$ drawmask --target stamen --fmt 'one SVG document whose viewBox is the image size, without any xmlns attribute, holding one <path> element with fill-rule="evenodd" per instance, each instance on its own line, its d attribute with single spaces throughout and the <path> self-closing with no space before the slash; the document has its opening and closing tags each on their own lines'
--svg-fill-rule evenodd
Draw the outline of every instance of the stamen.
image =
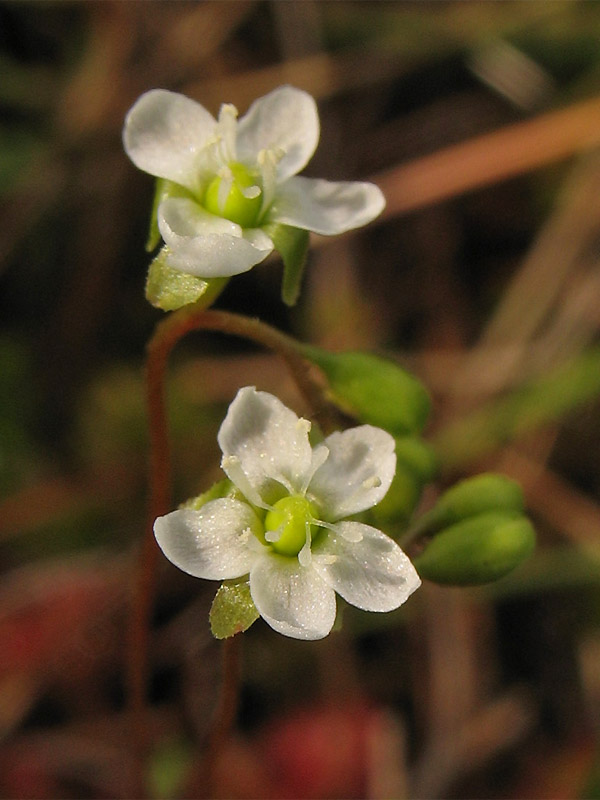
<svg viewBox="0 0 600 800">
<path fill-rule="evenodd" d="M 319 444 L 313 449 L 310 469 L 301 487 L 301 494 L 305 495 L 315 473 L 326 461 L 329 455 L 329 450 L 325 444 Z"/>
<path fill-rule="evenodd" d="M 363 540 L 363 535 L 359 528 L 355 525 L 349 525 L 341 526 L 340 523 L 328 523 L 322 520 L 313 519 L 311 522 L 313 524 L 331 531 L 335 534 L 340 536 L 350 543 L 357 543 Z"/>
<path fill-rule="evenodd" d="M 339 556 L 332 554 L 324 554 L 319 557 L 320 562 L 327 565 L 331 565 L 335 563 L 339 560 Z"/>
<path fill-rule="evenodd" d="M 218 189 L 217 203 L 221 214 L 224 212 L 225 206 L 233 184 L 234 178 L 233 174 L 230 168 L 224 167 L 219 170 L 219 175 L 221 179 Z"/>
<path fill-rule="evenodd" d="M 258 153 L 257 160 L 258 165 L 261 171 L 263 192 L 263 200 L 259 216 L 259 220 L 272 203 L 275 197 L 277 180 L 277 165 L 283 156 L 285 152 L 279 148 L 275 149 L 263 149 Z"/>
<path fill-rule="evenodd" d="M 283 534 L 284 526 L 280 526 L 280 527 L 274 530 L 269 530 L 265 531 L 265 538 L 267 542 L 273 543 L 277 542 Z"/>
<path fill-rule="evenodd" d="M 253 185 L 248 187 L 238 187 L 245 198 L 249 200 L 257 198 L 260 195 L 261 191 L 260 187 L 256 185 Z"/>
<path fill-rule="evenodd" d="M 237 159 L 236 150 L 237 120 L 238 112 L 235 106 L 231 104 L 223 104 L 220 109 L 217 128 L 221 141 L 221 151 L 223 162 L 228 163 Z"/>
<path fill-rule="evenodd" d="M 242 544 L 247 544 L 250 539 L 251 536 L 252 538 L 252 533 L 251 529 L 247 526 L 239 535 L 239 539 Z"/>
<path fill-rule="evenodd" d="M 306 539 L 305 543 L 302 548 L 298 554 L 298 560 L 301 566 L 306 568 L 310 566 L 312 561 L 311 544 L 312 539 L 311 535 L 310 524 L 307 520 L 306 525 Z"/>
<path fill-rule="evenodd" d="M 240 460 L 237 456 L 232 455 L 222 457 L 221 465 L 223 469 L 234 484 L 247 499 L 255 506 L 268 510 L 271 508 L 261 499 L 257 491 L 251 485 L 245 473 L 242 468 Z"/>
<path fill-rule="evenodd" d="M 369 490 L 373 488 L 378 488 L 382 483 L 381 479 L 375 475 L 367 479 L 362 482 L 362 489 Z"/>
</svg>

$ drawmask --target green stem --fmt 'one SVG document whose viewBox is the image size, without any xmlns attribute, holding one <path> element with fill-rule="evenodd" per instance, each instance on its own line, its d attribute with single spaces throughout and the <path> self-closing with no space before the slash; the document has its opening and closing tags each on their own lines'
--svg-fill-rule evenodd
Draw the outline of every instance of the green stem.
<svg viewBox="0 0 600 800">
<path fill-rule="evenodd" d="M 149 435 L 150 463 L 148 519 L 141 549 L 133 593 L 128 649 L 128 696 L 139 760 L 142 765 L 149 746 L 146 719 L 146 692 L 148 680 L 148 657 L 151 614 L 155 588 L 159 550 L 152 532 L 155 519 L 171 510 L 171 457 L 165 399 L 165 377 L 169 355 L 179 340 L 189 332 L 203 329 L 241 336 L 254 341 L 278 353 L 284 360 L 299 388 L 324 430 L 329 431 L 336 425 L 319 386 L 312 378 L 310 367 L 300 353 L 300 344 L 290 337 L 256 319 L 224 311 L 210 310 L 191 305 L 174 312 L 159 323 L 148 345 L 146 365 L 146 397 L 149 419 Z"/>
</svg>

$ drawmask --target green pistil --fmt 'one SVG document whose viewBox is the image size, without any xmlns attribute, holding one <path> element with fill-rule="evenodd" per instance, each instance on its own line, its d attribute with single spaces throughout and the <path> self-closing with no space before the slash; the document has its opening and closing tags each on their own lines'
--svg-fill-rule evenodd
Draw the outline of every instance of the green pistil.
<svg viewBox="0 0 600 800">
<path fill-rule="evenodd" d="M 288 496 L 278 501 L 266 515 L 264 524 L 266 532 L 282 531 L 280 536 L 276 542 L 270 542 L 271 546 L 277 553 L 288 556 L 297 556 L 306 543 L 307 539 L 307 527 L 312 540 L 316 527 L 313 523 L 315 516 L 315 511 L 307 499 L 301 496 Z"/>
<path fill-rule="evenodd" d="M 243 191 L 253 187 L 259 187 L 256 176 L 245 166 L 237 162 L 232 162 L 227 167 L 231 174 L 231 177 L 216 176 L 208 186 L 204 198 L 204 207 L 211 213 L 228 219 L 238 224 L 243 228 L 251 228 L 257 225 L 262 203 L 262 191 L 258 191 L 255 197 L 246 197 Z M 223 181 L 232 182 L 225 199 L 219 197 Z"/>
</svg>

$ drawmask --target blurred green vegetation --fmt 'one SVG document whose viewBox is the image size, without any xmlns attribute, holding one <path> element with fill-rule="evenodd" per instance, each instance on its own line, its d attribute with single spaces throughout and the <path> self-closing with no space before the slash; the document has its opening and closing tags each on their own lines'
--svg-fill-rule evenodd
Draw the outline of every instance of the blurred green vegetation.
<svg viewBox="0 0 600 800">
<path fill-rule="evenodd" d="M 186 2 L 5 2 L 0 3 L 0 196 L 3 214 L 0 260 L 0 546 L 3 557 L 0 620 L 5 656 L 0 657 L 0 793 L 8 797 L 131 797 L 132 754 L 124 712 L 123 656 L 129 587 L 146 512 L 147 439 L 143 376 L 144 346 L 161 314 L 143 296 L 150 257 L 144 249 L 154 186 L 126 160 L 119 138 L 124 114 L 142 91 L 159 86 L 190 94 L 216 113 L 221 102 L 234 102 L 242 112 L 255 97 L 286 81 L 312 92 L 319 102 L 323 136 L 309 173 L 334 179 L 376 179 L 406 165 L 426 182 L 425 156 L 446 152 L 445 165 L 429 189 L 429 199 L 334 244 L 313 240 L 298 306 L 291 310 L 280 303 L 281 265 L 275 258 L 229 283 L 216 305 L 264 319 L 318 348 L 377 351 L 415 372 L 432 394 L 432 414 L 424 435 L 437 454 L 439 478 L 421 494 L 425 511 L 454 480 L 487 470 L 519 480 L 540 541 L 536 554 L 513 574 L 482 590 L 446 590 L 429 583 L 397 614 L 379 617 L 344 608 L 342 631 L 323 644 L 291 643 L 257 623 L 245 636 L 246 662 L 237 734 L 226 756 L 238 766 L 220 771 L 222 796 L 299 796 L 296 750 L 275 750 L 284 724 L 321 756 L 330 750 L 292 709 L 309 709 L 318 731 L 331 730 L 323 709 L 345 710 L 344 726 L 379 754 L 360 773 L 324 760 L 321 782 L 303 790 L 313 797 L 597 797 L 594 766 L 600 723 L 600 443 L 599 404 L 600 212 L 600 114 L 590 110 L 590 129 L 570 134 L 569 111 L 600 97 L 600 5 L 583 0 L 503 2 Z M 219 660 L 207 619 L 216 586 L 193 581 L 162 564 L 152 643 L 152 796 L 200 795 L 195 764 L 214 702 Z M 221 478 L 215 435 L 229 401 L 241 385 L 255 384 L 300 410 L 300 400 L 281 361 L 241 341 L 204 333 L 191 335 L 176 351 L 169 371 L 169 401 L 177 503 L 198 494 Z M 515 151 L 523 166 L 481 186 L 471 175 L 468 154 L 496 164 L 503 155 L 487 136 L 563 109 L 554 137 L 573 146 L 532 166 L 531 154 Z M 393 719 L 364 731 L 356 698 Z M 390 208 L 403 191 L 401 172 L 388 182 Z M 461 159 L 446 148 L 471 142 Z M 459 188 L 442 193 L 450 174 Z"/>
</svg>

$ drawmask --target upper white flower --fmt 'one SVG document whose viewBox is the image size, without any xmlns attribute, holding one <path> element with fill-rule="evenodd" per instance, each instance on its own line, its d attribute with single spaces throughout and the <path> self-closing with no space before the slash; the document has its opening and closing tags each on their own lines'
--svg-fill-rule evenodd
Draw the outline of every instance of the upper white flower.
<svg viewBox="0 0 600 800">
<path fill-rule="evenodd" d="M 252 599 L 259 613 L 274 630 L 297 639 L 319 639 L 329 634 L 336 617 L 335 591 L 351 604 L 364 610 L 383 612 L 398 608 L 421 583 L 413 565 L 397 544 L 381 531 L 360 522 L 343 520 L 380 502 L 394 477 L 396 459 L 393 438 L 383 430 L 367 425 L 332 434 L 314 448 L 309 441 L 310 422 L 296 415 L 272 395 L 247 386 L 238 392 L 217 435 L 223 453 L 222 468 L 246 501 L 229 497 L 210 501 L 198 510 L 180 509 L 155 520 L 155 536 L 166 557 L 185 572 L 201 578 L 219 580 L 239 578 L 248 574 Z"/>
<path fill-rule="evenodd" d="M 135 165 L 151 175 L 166 179 L 182 188 L 163 199 L 158 208 L 158 226 L 167 248 L 167 265 L 202 278 L 225 277 L 244 272 L 264 259 L 273 249 L 273 241 L 262 228 L 269 223 L 280 223 L 326 235 L 341 233 L 367 223 L 380 213 L 386 203 L 381 192 L 374 184 L 355 182 L 333 182 L 296 176 L 314 154 L 319 138 L 319 117 L 314 99 L 306 92 L 284 85 L 254 102 L 246 114 L 238 122 L 236 108 L 228 103 L 222 106 L 217 120 L 200 104 L 182 95 L 164 90 L 152 90 L 142 95 L 127 114 L 123 134 L 125 150 Z"/>
</svg>

